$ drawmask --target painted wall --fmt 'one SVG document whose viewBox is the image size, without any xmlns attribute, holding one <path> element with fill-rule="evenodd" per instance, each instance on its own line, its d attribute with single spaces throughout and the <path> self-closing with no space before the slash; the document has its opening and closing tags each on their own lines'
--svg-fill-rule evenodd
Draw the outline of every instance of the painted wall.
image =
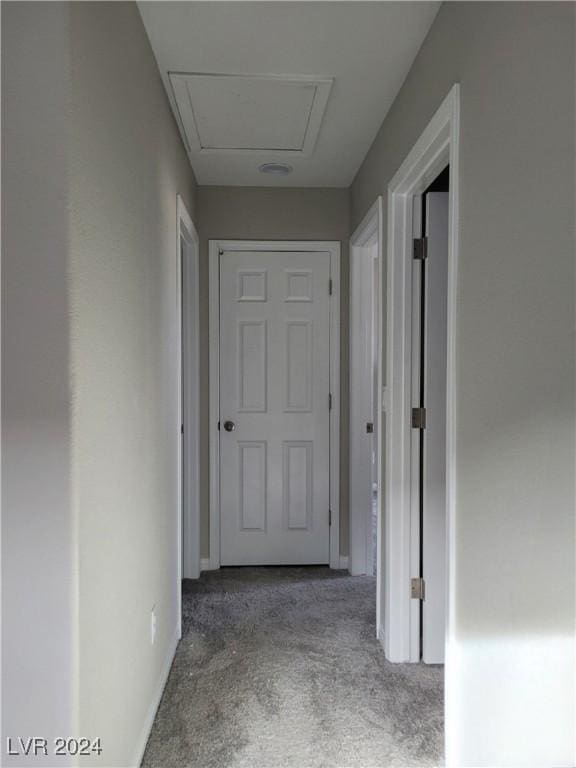
<svg viewBox="0 0 576 768">
<path fill-rule="evenodd" d="M 3 378 L 3 701 L 5 735 L 85 735 L 102 737 L 103 755 L 86 761 L 104 766 L 136 765 L 144 746 L 149 716 L 177 638 L 177 490 L 176 267 L 176 195 L 180 192 L 194 215 L 195 182 L 135 3 L 3 4 L 3 211 L 4 217 Z M 157 617 L 156 643 L 150 642 L 150 613 L 154 605 Z"/>
<path fill-rule="evenodd" d="M 575 573 L 574 524 L 575 413 L 574 326 L 575 251 L 574 224 L 575 5 L 571 3 L 496 3 L 444 3 L 398 96 L 352 186 L 353 227 L 380 193 L 386 195 L 387 185 L 452 85 L 461 83 L 460 255 L 457 294 L 457 473 L 455 633 L 450 639 L 447 735 L 450 765 L 460 768 L 506 766 L 569 766 L 574 764 L 575 711 L 574 668 Z"/>
<path fill-rule="evenodd" d="M 178 438 L 176 354 L 177 318 L 176 195 L 180 193 L 194 216 L 195 184 L 136 4 L 122 3 L 72 3 L 71 8 L 71 39 L 74 113 L 71 164 L 71 251 L 70 255 L 73 470 L 74 501 L 78 522 L 79 588 L 79 733 L 101 734 L 105 749 L 99 765 L 134 765 L 146 734 L 145 723 L 176 641 L 179 617 L 177 599 L 177 442 Z M 150 624 L 153 605 L 157 616 L 157 641 L 151 646 Z"/>
<path fill-rule="evenodd" d="M 348 424 L 348 273 L 349 208 L 350 198 L 348 189 L 287 189 L 244 187 L 220 187 L 208 186 L 198 188 L 198 213 L 200 245 L 200 311 L 201 333 L 200 356 L 201 378 L 200 392 L 201 404 L 201 538 L 201 557 L 209 556 L 209 502 L 208 405 L 209 401 L 208 294 L 208 240 L 216 239 L 338 240 L 342 242 L 341 281 L 341 404 L 340 551 L 345 556 L 348 551 L 348 448 L 347 444 Z"/>
<path fill-rule="evenodd" d="M 2 765 L 24 764 L 19 758 L 7 758 L 7 737 L 36 735 L 49 738 L 73 732 L 75 697 L 75 598 L 75 557 L 70 488 L 71 431 L 68 328 L 69 292 L 66 279 L 68 242 L 66 156 L 66 137 L 70 82 L 68 12 L 60 4 L 1 3 L 2 29 L 2 568 Z M 41 757 L 26 764 L 46 764 L 46 757 Z"/>
</svg>

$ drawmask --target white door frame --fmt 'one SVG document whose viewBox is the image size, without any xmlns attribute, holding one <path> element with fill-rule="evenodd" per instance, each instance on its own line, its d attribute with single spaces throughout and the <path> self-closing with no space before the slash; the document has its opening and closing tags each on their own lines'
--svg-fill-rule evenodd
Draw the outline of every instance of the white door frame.
<svg viewBox="0 0 576 768">
<path fill-rule="evenodd" d="M 181 578 L 198 578 L 200 574 L 200 529 L 199 462 L 200 451 L 199 432 L 200 407 L 199 402 L 199 239 L 193 222 L 180 195 L 177 195 L 177 220 L 178 346 L 178 473 L 179 519 L 178 524 L 179 592 Z M 183 259 L 187 259 L 186 280 L 184 280 Z M 188 490 L 185 498 L 183 492 L 183 480 Z M 185 440 L 188 452 L 182 451 Z M 187 247 L 181 253 L 181 242 Z"/>
<path fill-rule="evenodd" d="M 220 402 L 219 376 L 220 336 L 219 302 L 220 294 L 219 275 L 220 255 L 224 251 L 287 251 L 330 254 L 330 271 L 332 283 L 332 294 L 330 298 L 330 386 L 332 397 L 332 408 L 330 412 L 330 503 L 331 515 L 330 538 L 330 568 L 340 568 L 339 541 L 339 518 L 340 444 L 339 440 L 340 416 L 340 243 L 332 241 L 256 241 L 234 240 L 209 240 L 209 385 L 210 399 L 209 410 L 210 426 L 209 430 L 210 446 L 210 555 L 206 568 L 215 569 L 220 568 L 220 433 L 218 429 Z"/>
<path fill-rule="evenodd" d="M 454 613 L 454 540 L 456 485 L 455 466 L 456 369 L 455 362 L 457 266 L 458 258 L 459 144 L 459 86 L 455 84 L 388 186 L 387 359 L 387 379 L 388 397 L 385 484 L 385 565 L 379 576 L 384 597 L 383 614 L 385 618 L 384 643 L 386 659 L 395 662 L 415 662 L 417 646 L 412 637 L 415 627 L 414 612 L 419 609 L 418 601 L 410 598 L 410 578 L 417 575 L 412 551 L 411 498 L 411 364 L 413 197 L 422 193 L 446 165 L 450 165 L 447 318 L 446 526 L 447 532 L 446 691 L 449 699 L 450 677 L 450 643 Z"/>
<path fill-rule="evenodd" d="M 377 245 L 377 262 L 379 279 L 377 288 L 378 334 L 377 366 L 378 370 L 377 393 L 377 411 L 374 415 L 377 443 L 377 489 L 379 506 L 376 565 L 377 571 L 379 566 L 380 530 L 380 521 L 382 506 L 381 484 L 382 388 L 382 334 L 383 324 L 382 303 L 383 267 L 383 198 L 379 195 L 350 239 L 350 431 L 349 486 L 350 502 L 349 506 L 350 524 L 349 570 L 352 575 L 367 574 L 371 563 L 370 551 L 372 547 L 372 504 L 367 510 L 355 502 L 356 498 L 362 499 L 366 489 L 360 486 L 357 469 L 363 457 L 361 440 L 366 440 L 365 425 L 367 413 L 371 412 L 373 403 L 366 403 L 365 390 L 359 386 L 360 381 L 373 377 L 373 370 L 366 365 L 371 362 L 371 355 L 363 354 L 367 338 L 372 338 L 372 327 L 362 327 L 357 321 L 358 313 L 366 288 L 363 266 L 363 262 L 367 258 L 366 249 L 370 248 L 369 256 L 372 260 L 372 246 Z"/>
</svg>

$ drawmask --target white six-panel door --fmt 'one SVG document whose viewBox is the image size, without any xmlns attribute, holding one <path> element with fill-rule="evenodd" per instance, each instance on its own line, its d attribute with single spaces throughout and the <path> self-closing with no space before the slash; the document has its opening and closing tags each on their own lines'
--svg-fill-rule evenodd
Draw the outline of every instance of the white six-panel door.
<svg viewBox="0 0 576 768">
<path fill-rule="evenodd" d="M 220 255 L 220 560 L 222 565 L 304 564 L 329 563 L 330 449 L 330 309 L 329 300 L 330 254 L 321 252 L 225 251 Z"/>
</svg>

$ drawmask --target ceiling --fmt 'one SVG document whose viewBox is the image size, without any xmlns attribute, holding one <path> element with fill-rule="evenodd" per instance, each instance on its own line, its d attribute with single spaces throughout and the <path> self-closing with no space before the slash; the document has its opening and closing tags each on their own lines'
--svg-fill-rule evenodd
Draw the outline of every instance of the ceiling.
<svg viewBox="0 0 576 768">
<path fill-rule="evenodd" d="M 438 10 L 440 2 L 296 2 L 277 0 L 270 2 L 139 2 L 139 8 L 197 180 L 200 185 L 288 186 L 297 187 L 349 187 L 399 89 Z M 259 167 L 265 163 L 284 163 L 294 170 L 285 177 L 260 173 Z"/>
</svg>

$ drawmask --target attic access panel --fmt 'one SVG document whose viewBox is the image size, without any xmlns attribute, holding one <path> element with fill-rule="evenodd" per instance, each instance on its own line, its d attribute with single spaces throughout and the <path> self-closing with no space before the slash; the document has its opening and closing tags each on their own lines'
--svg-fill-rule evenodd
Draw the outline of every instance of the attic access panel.
<svg viewBox="0 0 576 768">
<path fill-rule="evenodd" d="M 171 83 L 186 141 L 191 152 L 205 154 L 266 154 L 274 151 L 275 157 L 282 156 L 290 157 L 310 155 L 314 150 L 333 80 L 299 76 L 236 75 L 195 73 L 168 73 Z"/>
</svg>

